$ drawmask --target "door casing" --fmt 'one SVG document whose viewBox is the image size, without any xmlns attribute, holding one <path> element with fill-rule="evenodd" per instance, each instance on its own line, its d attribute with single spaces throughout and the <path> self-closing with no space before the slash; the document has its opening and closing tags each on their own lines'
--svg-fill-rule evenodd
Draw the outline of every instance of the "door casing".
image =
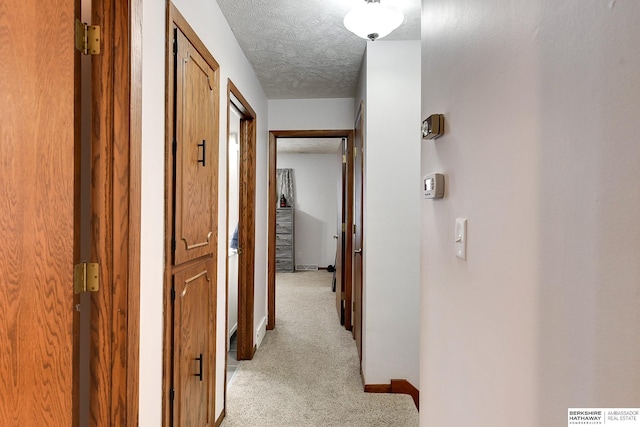
<svg viewBox="0 0 640 427">
<path fill-rule="evenodd" d="M 140 228 L 141 173 L 142 69 L 141 53 L 142 21 L 142 0 L 92 0 L 92 25 L 101 25 L 102 53 L 92 58 L 93 125 L 92 130 L 92 261 L 100 264 L 100 291 L 91 295 L 91 352 L 90 423 L 96 426 L 112 425 L 137 426 L 139 406 Z"/>
<path fill-rule="evenodd" d="M 363 250 L 363 224 L 364 164 L 364 103 L 361 102 L 356 118 L 355 129 L 354 154 L 355 152 L 352 177 L 353 185 L 353 221 L 354 225 L 352 234 L 353 262 L 353 278 L 352 282 L 353 290 L 353 334 L 361 363 L 362 362 L 363 296 L 364 285 L 363 278 L 363 268 L 364 262 L 362 250 Z"/>
<path fill-rule="evenodd" d="M 277 197 L 277 178 L 276 174 L 277 156 L 277 138 L 347 138 L 348 147 L 353 145 L 354 131 L 350 130 L 269 130 L 269 152 L 268 219 L 268 276 L 267 303 L 268 309 L 267 330 L 273 330 L 276 325 L 276 318 L 275 253 L 276 247 L 275 240 Z M 345 290 L 344 307 L 351 307 L 352 302 L 351 289 L 351 257 L 342 260 L 343 278 L 342 282 Z M 352 209 L 351 205 L 352 197 L 346 199 L 348 205 L 346 210 L 347 214 L 346 225 L 347 230 L 351 229 L 351 215 Z M 345 239 L 346 254 L 351 254 L 351 239 Z M 351 327 L 350 310 L 345 310 L 345 314 L 349 313 L 349 330 Z M 349 161 L 349 155 L 346 160 Z"/>
<path fill-rule="evenodd" d="M 241 114 L 239 142 L 240 146 L 239 193 L 239 203 L 240 207 L 238 234 L 239 259 L 238 270 L 238 317 L 237 340 L 237 360 L 252 360 L 255 350 L 254 339 L 254 279 L 255 249 L 255 213 L 256 179 L 256 113 L 232 81 L 228 79 L 227 102 L 227 135 L 228 135 L 230 111 L 232 103 Z M 229 222 L 229 164 L 227 155 L 227 207 L 226 222 Z M 228 286 L 229 268 L 227 255 L 226 272 L 226 287 L 227 291 L 226 316 L 228 322 Z M 226 396 L 226 380 L 225 382 L 225 398 Z M 228 234 L 225 241 L 229 241 Z M 228 334 L 228 323 L 226 329 Z M 228 343 L 228 335 L 226 341 Z"/>
</svg>

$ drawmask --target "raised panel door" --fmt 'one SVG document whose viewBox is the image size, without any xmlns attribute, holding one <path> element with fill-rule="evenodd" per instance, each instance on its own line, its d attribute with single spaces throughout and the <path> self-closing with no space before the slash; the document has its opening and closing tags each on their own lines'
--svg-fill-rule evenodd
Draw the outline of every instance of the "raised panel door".
<svg viewBox="0 0 640 427">
<path fill-rule="evenodd" d="M 175 84 L 175 137 L 174 142 L 175 164 L 174 191 L 175 205 L 175 222 L 174 237 L 175 241 L 174 264 L 179 264 L 213 252 L 214 243 L 217 237 L 215 227 L 217 200 L 218 140 L 216 119 L 217 93 L 215 72 L 193 46 L 180 30 L 176 29 L 177 51 L 175 58 L 176 79 Z"/>
<path fill-rule="evenodd" d="M 211 257 L 191 267 L 176 273 L 174 277 L 174 290 L 175 294 L 174 307 L 174 376 L 173 380 L 175 392 L 174 403 L 174 426 L 197 427 L 213 425 L 214 409 L 215 365 L 215 316 L 216 312 L 215 263 Z"/>
</svg>

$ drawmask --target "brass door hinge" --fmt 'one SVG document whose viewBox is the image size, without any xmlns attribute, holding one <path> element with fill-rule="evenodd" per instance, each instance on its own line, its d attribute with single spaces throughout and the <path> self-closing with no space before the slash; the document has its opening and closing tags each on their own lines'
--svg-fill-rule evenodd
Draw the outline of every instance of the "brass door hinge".
<svg viewBox="0 0 640 427">
<path fill-rule="evenodd" d="M 346 224 L 344 223 L 342 223 L 342 232 L 346 232 Z"/>
<path fill-rule="evenodd" d="M 87 262 L 74 265 L 74 293 L 78 294 L 82 292 L 97 292 L 99 289 L 99 263 L 85 263 Z"/>
<path fill-rule="evenodd" d="M 353 149 L 353 157 L 356 158 L 357 158 L 357 149 L 355 146 Z"/>
<path fill-rule="evenodd" d="M 346 155 L 343 155 L 342 158 L 342 163 L 345 164 L 347 163 Z"/>
<path fill-rule="evenodd" d="M 75 48 L 86 55 L 95 55 L 100 54 L 101 48 L 101 34 L 99 26 L 91 26 L 76 19 L 75 24 Z"/>
</svg>

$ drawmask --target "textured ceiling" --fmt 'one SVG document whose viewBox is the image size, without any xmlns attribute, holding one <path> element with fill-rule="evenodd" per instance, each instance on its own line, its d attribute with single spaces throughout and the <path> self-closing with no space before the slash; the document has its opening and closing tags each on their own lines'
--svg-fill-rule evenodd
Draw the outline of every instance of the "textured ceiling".
<svg viewBox="0 0 640 427">
<path fill-rule="evenodd" d="M 343 19 L 347 12 L 365 0 L 216 0 L 220 7 L 246 56 L 252 64 L 268 99 L 341 98 L 354 96 L 360 67 L 367 42 L 349 32 L 343 25 Z M 406 15 L 402 25 L 383 40 L 420 40 L 421 0 L 382 0 L 401 8 Z"/>
<path fill-rule="evenodd" d="M 276 146 L 278 153 L 294 153 L 317 154 L 337 154 L 341 146 L 342 138 L 278 138 Z"/>
</svg>

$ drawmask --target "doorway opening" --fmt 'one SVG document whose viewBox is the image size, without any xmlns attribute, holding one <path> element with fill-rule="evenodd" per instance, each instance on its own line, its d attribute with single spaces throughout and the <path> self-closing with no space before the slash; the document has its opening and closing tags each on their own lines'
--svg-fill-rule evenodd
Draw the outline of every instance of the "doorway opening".
<svg viewBox="0 0 640 427">
<path fill-rule="evenodd" d="M 237 348 L 238 314 L 239 308 L 238 304 L 239 286 L 238 274 L 239 270 L 239 226 L 240 204 L 240 133 L 241 123 L 243 116 L 234 103 L 230 101 L 228 113 L 227 162 L 227 244 L 227 320 L 226 324 L 227 352 L 226 385 L 230 382 L 238 366 Z"/>
<path fill-rule="evenodd" d="M 252 359 L 255 352 L 254 337 L 254 299 L 255 229 L 256 167 L 256 113 L 232 81 L 228 79 L 227 92 L 227 182 L 226 243 L 226 323 L 226 360 L 224 388 L 224 406 L 227 402 L 227 387 L 237 368 L 239 361 Z"/>
<path fill-rule="evenodd" d="M 267 329 L 271 330 L 275 328 L 276 322 L 276 253 L 277 227 L 278 209 L 280 205 L 277 177 L 277 165 L 278 139 L 300 139 L 335 138 L 344 139 L 343 150 L 352 150 L 354 130 L 301 130 L 299 131 L 270 131 L 269 146 L 269 204 L 268 211 L 269 215 L 268 230 L 268 318 Z M 336 249 L 335 265 L 340 267 L 340 272 L 336 274 L 336 299 L 339 316 L 344 312 L 345 326 L 347 326 L 346 318 L 348 314 L 348 330 L 351 326 L 350 310 L 344 309 L 351 306 L 351 239 L 344 238 L 344 233 L 351 228 L 351 185 L 350 174 L 345 172 L 344 168 L 348 168 L 351 162 L 350 156 L 342 156 L 344 166 L 340 183 L 343 190 L 342 195 L 339 199 L 338 218 L 338 230 L 331 230 L 331 234 L 336 234 L 338 241 Z M 293 265 L 297 264 L 294 253 Z M 336 151 L 336 156 L 340 155 Z"/>
<path fill-rule="evenodd" d="M 233 82 L 229 79 L 227 88 L 228 100 L 227 110 L 228 148 L 232 145 L 232 127 L 236 132 L 236 155 L 232 160 L 230 151 L 227 156 L 227 264 L 226 269 L 227 285 L 227 347 L 234 333 L 236 334 L 236 360 L 252 360 L 255 351 L 254 336 L 254 276 L 255 254 L 255 205 L 256 183 L 256 113 Z M 229 311 L 237 307 L 237 325 L 233 333 L 230 333 L 231 321 Z M 230 295 L 233 290 L 238 301 L 231 306 Z M 231 285 L 229 276 L 236 272 L 237 282 Z M 230 256 L 233 249 L 235 259 L 231 260 Z M 229 269 L 237 264 L 233 272 Z"/>
</svg>

